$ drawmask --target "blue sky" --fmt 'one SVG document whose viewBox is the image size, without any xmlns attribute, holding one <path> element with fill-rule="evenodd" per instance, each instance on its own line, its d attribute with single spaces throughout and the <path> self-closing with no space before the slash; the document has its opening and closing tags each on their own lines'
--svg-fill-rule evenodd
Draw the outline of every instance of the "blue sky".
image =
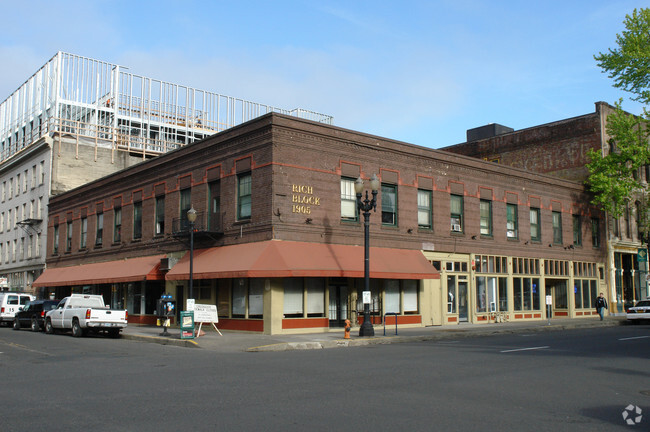
<svg viewBox="0 0 650 432">
<path fill-rule="evenodd" d="M 592 56 L 615 46 L 615 35 L 623 30 L 624 16 L 645 4 L 628 0 L 514 1 L 487 0 L 395 1 L 281 1 L 135 1 L 30 1 L 0 0 L 0 16 L 4 16 L 0 42 L 0 101 L 4 99 L 59 50 L 127 66 L 133 73 L 288 109 L 303 108 L 332 115 L 337 126 L 433 148 L 465 142 L 466 130 L 493 122 L 520 129 L 593 112 L 596 100 L 612 103 L 625 96 L 597 66 Z M 626 101 L 623 108 L 640 114 L 640 106 Z"/>
</svg>

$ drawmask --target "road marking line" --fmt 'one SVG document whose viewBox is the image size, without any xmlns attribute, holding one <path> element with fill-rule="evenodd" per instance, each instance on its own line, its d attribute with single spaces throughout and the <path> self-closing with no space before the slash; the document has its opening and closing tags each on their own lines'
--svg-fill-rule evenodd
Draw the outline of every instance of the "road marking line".
<svg viewBox="0 0 650 432">
<path fill-rule="evenodd" d="M 506 350 L 500 351 L 501 353 L 505 353 L 522 351 L 537 350 L 551 348 L 548 346 L 541 346 L 539 347 L 522 348 L 518 349 Z"/>
<path fill-rule="evenodd" d="M 650 336 L 636 336 L 638 337 L 633 337 L 617 339 L 620 341 L 623 341 L 639 339 L 650 338 Z"/>
</svg>

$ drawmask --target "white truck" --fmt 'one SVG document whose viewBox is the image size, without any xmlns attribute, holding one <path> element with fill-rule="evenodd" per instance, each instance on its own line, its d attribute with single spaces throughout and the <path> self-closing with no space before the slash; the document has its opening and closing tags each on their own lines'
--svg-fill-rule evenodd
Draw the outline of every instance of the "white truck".
<svg viewBox="0 0 650 432">
<path fill-rule="evenodd" d="M 80 337 L 92 332 L 105 332 L 111 337 L 118 337 L 121 330 L 127 326 L 128 313 L 124 310 L 113 310 L 105 306 L 102 295 L 78 294 L 74 294 L 61 300 L 55 309 L 49 311 L 45 317 L 45 332 L 51 334 L 58 330 L 71 330 L 74 337 Z"/>
</svg>

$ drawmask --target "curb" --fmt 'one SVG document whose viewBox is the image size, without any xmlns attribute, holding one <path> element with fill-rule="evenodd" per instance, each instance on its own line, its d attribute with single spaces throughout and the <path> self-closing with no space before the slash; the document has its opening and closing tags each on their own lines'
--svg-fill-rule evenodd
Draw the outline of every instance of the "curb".
<svg viewBox="0 0 650 432">
<path fill-rule="evenodd" d="M 184 340 L 178 339 L 171 337 L 161 337 L 140 335 L 130 334 L 122 334 L 121 338 L 129 340 L 133 340 L 142 342 L 155 343 L 163 345 L 172 345 L 181 347 L 192 348 L 201 348 L 199 344 L 192 340 Z"/>
<path fill-rule="evenodd" d="M 499 329 L 492 328 L 467 330 L 457 329 L 443 329 L 433 334 L 427 335 L 405 336 L 383 336 L 361 339 L 338 340 L 319 342 L 288 342 L 248 348 L 245 352 L 273 352 L 293 350 L 322 349 L 363 346 L 427 341 L 444 340 L 509 334 L 571 330 L 593 328 L 622 326 L 629 324 L 623 320 L 610 320 L 596 323 L 573 323 L 567 324 Z"/>
</svg>

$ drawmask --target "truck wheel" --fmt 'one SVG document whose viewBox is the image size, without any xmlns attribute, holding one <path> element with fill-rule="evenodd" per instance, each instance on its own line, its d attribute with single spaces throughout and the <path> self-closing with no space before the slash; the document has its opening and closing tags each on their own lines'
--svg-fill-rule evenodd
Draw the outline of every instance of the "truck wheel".
<svg viewBox="0 0 650 432">
<path fill-rule="evenodd" d="M 38 332 L 40 331 L 40 327 L 36 319 L 37 318 L 32 318 L 31 323 L 31 330 L 34 332 Z"/>
<path fill-rule="evenodd" d="M 55 332 L 50 319 L 47 319 L 45 326 L 45 332 L 48 334 L 54 334 L 54 332 Z"/>
<path fill-rule="evenodd" d="M 13 329 L 16 330 L 20 330 L 20 323 L 18 319 L 19 318 L 15 318 L 13 322 Z"/>
<path fill-rule="evenodd" d="M 73 337 L 81 337 L 83 334 L 83 332 L 81 328 L 78 320 L 73 320 L 72 325 L 72 333 Z"/>
</svg>

